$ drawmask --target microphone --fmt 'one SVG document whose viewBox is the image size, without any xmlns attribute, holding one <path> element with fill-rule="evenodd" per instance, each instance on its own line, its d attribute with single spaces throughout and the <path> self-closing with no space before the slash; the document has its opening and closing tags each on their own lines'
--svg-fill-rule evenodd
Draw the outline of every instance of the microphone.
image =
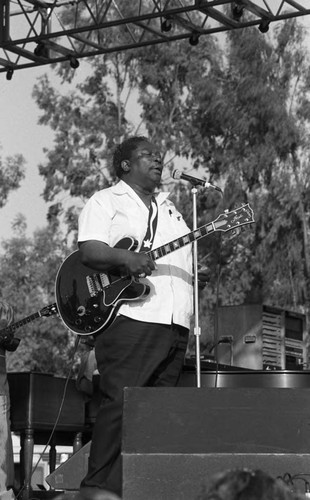
<svg viewBox="0 0 310 500">
<path fill-rule="evenodd" d="M 202 179 L 191 176 L 182 172 L 178 170 L 174 170 L 172 174 L 173 178 L 178 180 L 180 179 L 185 180 L 190 182 L 195 186 L 200 185 L 206 188 L 210 188 L 218 191 L 222 193 L 222 192 L 221 188 L 210 183 Z"/>
</svg>

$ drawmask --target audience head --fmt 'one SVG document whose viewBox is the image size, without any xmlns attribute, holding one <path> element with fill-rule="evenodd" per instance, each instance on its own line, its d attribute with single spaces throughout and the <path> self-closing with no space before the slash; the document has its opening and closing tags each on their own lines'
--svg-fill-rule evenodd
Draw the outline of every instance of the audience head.
<svg viewBox="0 0 310 500">
<path fill-rule="evenodd" d="M 99 489 L 100 488 L 85 488 L 84 487 L 83 492 L 78 492 L 74 495 L 70 497 L 73 500 L 121 500 L 121 498 L 116 494 L 115 493 Z M 67 498 L 66 494 L 60 494 L 54 499 L 57 500 L 67 500 Z"/>
<path fill-rule="evenodd" d="M 245 469 L 237 469 L 220 473 L 214 477 L 209 489 L 203 493 L 197 500 L 298 500 L 305 499 L 305 495 L 293 492 L 289 488 L 282 479 L 276 479 L 261 470 L 257 470 L 253 471 Z"/>
</svg>

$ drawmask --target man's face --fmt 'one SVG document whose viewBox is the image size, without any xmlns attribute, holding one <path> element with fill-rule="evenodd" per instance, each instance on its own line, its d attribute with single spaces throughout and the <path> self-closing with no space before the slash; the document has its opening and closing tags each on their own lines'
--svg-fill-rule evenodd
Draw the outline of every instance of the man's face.
<svg viewBox="0 0 310 500">
<path fill-rule="evenodd" d="M 148 142 L 141 142 L 137 148 L 132 154 L 129 162 L 130 168 L 130 173 L 128 177 L 130 181 L 147 188 L 152 188 L 160 184 L 163 167 L 161 154 L 160 154 L 155 146 Z"/>
</svg>

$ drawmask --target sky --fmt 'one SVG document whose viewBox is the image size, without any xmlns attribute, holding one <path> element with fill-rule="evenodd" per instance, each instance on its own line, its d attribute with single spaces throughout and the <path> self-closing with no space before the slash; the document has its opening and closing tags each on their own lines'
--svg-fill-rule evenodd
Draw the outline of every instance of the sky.
<svg viewBox="0 0 310 500">
<path fill-rule="evenodd" d="M 44 183 L 38 172 L 38 165 L 45 162 L 44 147 L 51 148 L 53 144 L 54 134 L 50 127 L 39 125 L 38 120 L 41 112 L 32 96 L 33 87 L 37 82 L 39 77 L 45 73 L 49 75 L 52 81 L 56 77 L 49 66 L 35 67 L 14 72 L 12 80 L 6 80 L 6 73 L 0 73 L 0 155 L 2 159 L 17 154 L 22 154 L 26 160 L 26 176 L 19 189 L 11 193 L 5 206 L 0 209 L 0 242 L 9 238 L 13 235 L 11 226 L 18 213 L 22 213 L 26 216 L 27 224 L 27 236 L 32 235 L 34 230 L 46 226 L 46 217 L 48 206 L 42 197 Z M 81 73 L 85 71 L 86 63 L 82 61 L 77 71 Z"/>
<path fill-rule="evenodd" d="M 45 226 L 48 206 L 43 200 L 42 195 L 44 184 L 38 173 L 38 165 L 45 162 L 44 147 L 51 148 L 53 143 L 54 134 L 51 128 L 37 124 L 40 112 L 32 96 L 32 90 L 39 77 L 45 73 L 49 74 L 52 81 L 56 84 L 54 74 L 49 66 L 32 68 L 15 71 L 12 80 L 6 80 L 6 73 L 0 73 L 0 154 L 1 158 L 12 155 L 22 153 L 27 162 L 25 179 L 18 190 L 11 193 L 5 206 L 0 209 L 0 253 L 1 251 L 1 241 L 9 239 L 13 234 L 11 226 L 18 213 L 22 213 L 26 216 L 27 226 L 27 235 L 31 236 L 34 230 Z M 78 77 L 86 72 L 87 62 L 81 59 L 80 66 L 76 71 Z M 310 15 L 300 18 L 306 25 L 310 27 Z"/>
<path fill-rule="evenodd" d="M 31 235 L 34 229 L 45 224 L 46 205 L 40 195 L 43 190 L 43 183 L 38 173 L 37 165 L 44 160 L 43 147 L 52 146 L 53 136 L 49 128 L 38 125 L 38 109 L 31 96 L 32 90 L 38 76 L 46 71 L 46 67 L 16 71 L 10 81 L 6 80 L 6 73 L 0 73 L 0 132 L 1 158 L 18 154 L 23 154 L 27 162 L 26 177 L 17 191 L 10 193 L 8 201 L 4 208 L 0 208 L 0 240 L 6 239 L 12 235 L 11 224 L 18 212 L 23 213 L 27 216 L 28 232 Z"/>
</svg>

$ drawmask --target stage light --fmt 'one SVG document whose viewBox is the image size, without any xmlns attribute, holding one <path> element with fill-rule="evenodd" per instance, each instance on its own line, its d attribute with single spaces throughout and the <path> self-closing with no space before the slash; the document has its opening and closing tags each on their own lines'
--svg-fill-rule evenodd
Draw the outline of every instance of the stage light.
<svg viewBox="0 0 310 500">
<path fill-rule="evenodd" d="M 43 42 L 39 42 L 35 48 L 34 50 L 34 54 L 38 57 L 42 57 L 47 58 L 49 57 L 49 53 L 48 49 L 44 43 Z"/>
<path fill-rule="evenodd" d="M 170 20 L 168 19 L 166 19 L 162 22 L 161 27 L 161 31 L 164 32 L 169 32 L 172 28 L 172 24 Z"/>
<path fill-rule="evenodd" d="M 72 56 L 70 58 L 70 64 L 71 68 L 76 69 L 78 68 L 80 64 L 77 58 L 76 58 Z"/>
<path fill-rule="evenodd" d="M 8 69 L 7 73 L 6 74 L 6 79 L 10 81 L 12 79 L 14 71 L 13 69 Z"/>
<path fill-rule="evenodd" d="M 199 43 L 199 33 L 195 32 L 193 32 L 190 37 L 189 40 L 190 45 L 195 46 Z"/>
<path fill-rule="evenodd" d="M 244 11 L 244 7 L 238 3 L 234 2 L 231 5 L 231 10 L 234 21 L 235 20 L 239 21 L 242 16 Z"/>
<path fill-rule="evenodd" d="M 263 33 L 267 33 L 269 30 L 270 21 L 266 19 L 262 19 L 262 20 L 259 26 L 258 27 L 259 31 Z"/>
</svg>

